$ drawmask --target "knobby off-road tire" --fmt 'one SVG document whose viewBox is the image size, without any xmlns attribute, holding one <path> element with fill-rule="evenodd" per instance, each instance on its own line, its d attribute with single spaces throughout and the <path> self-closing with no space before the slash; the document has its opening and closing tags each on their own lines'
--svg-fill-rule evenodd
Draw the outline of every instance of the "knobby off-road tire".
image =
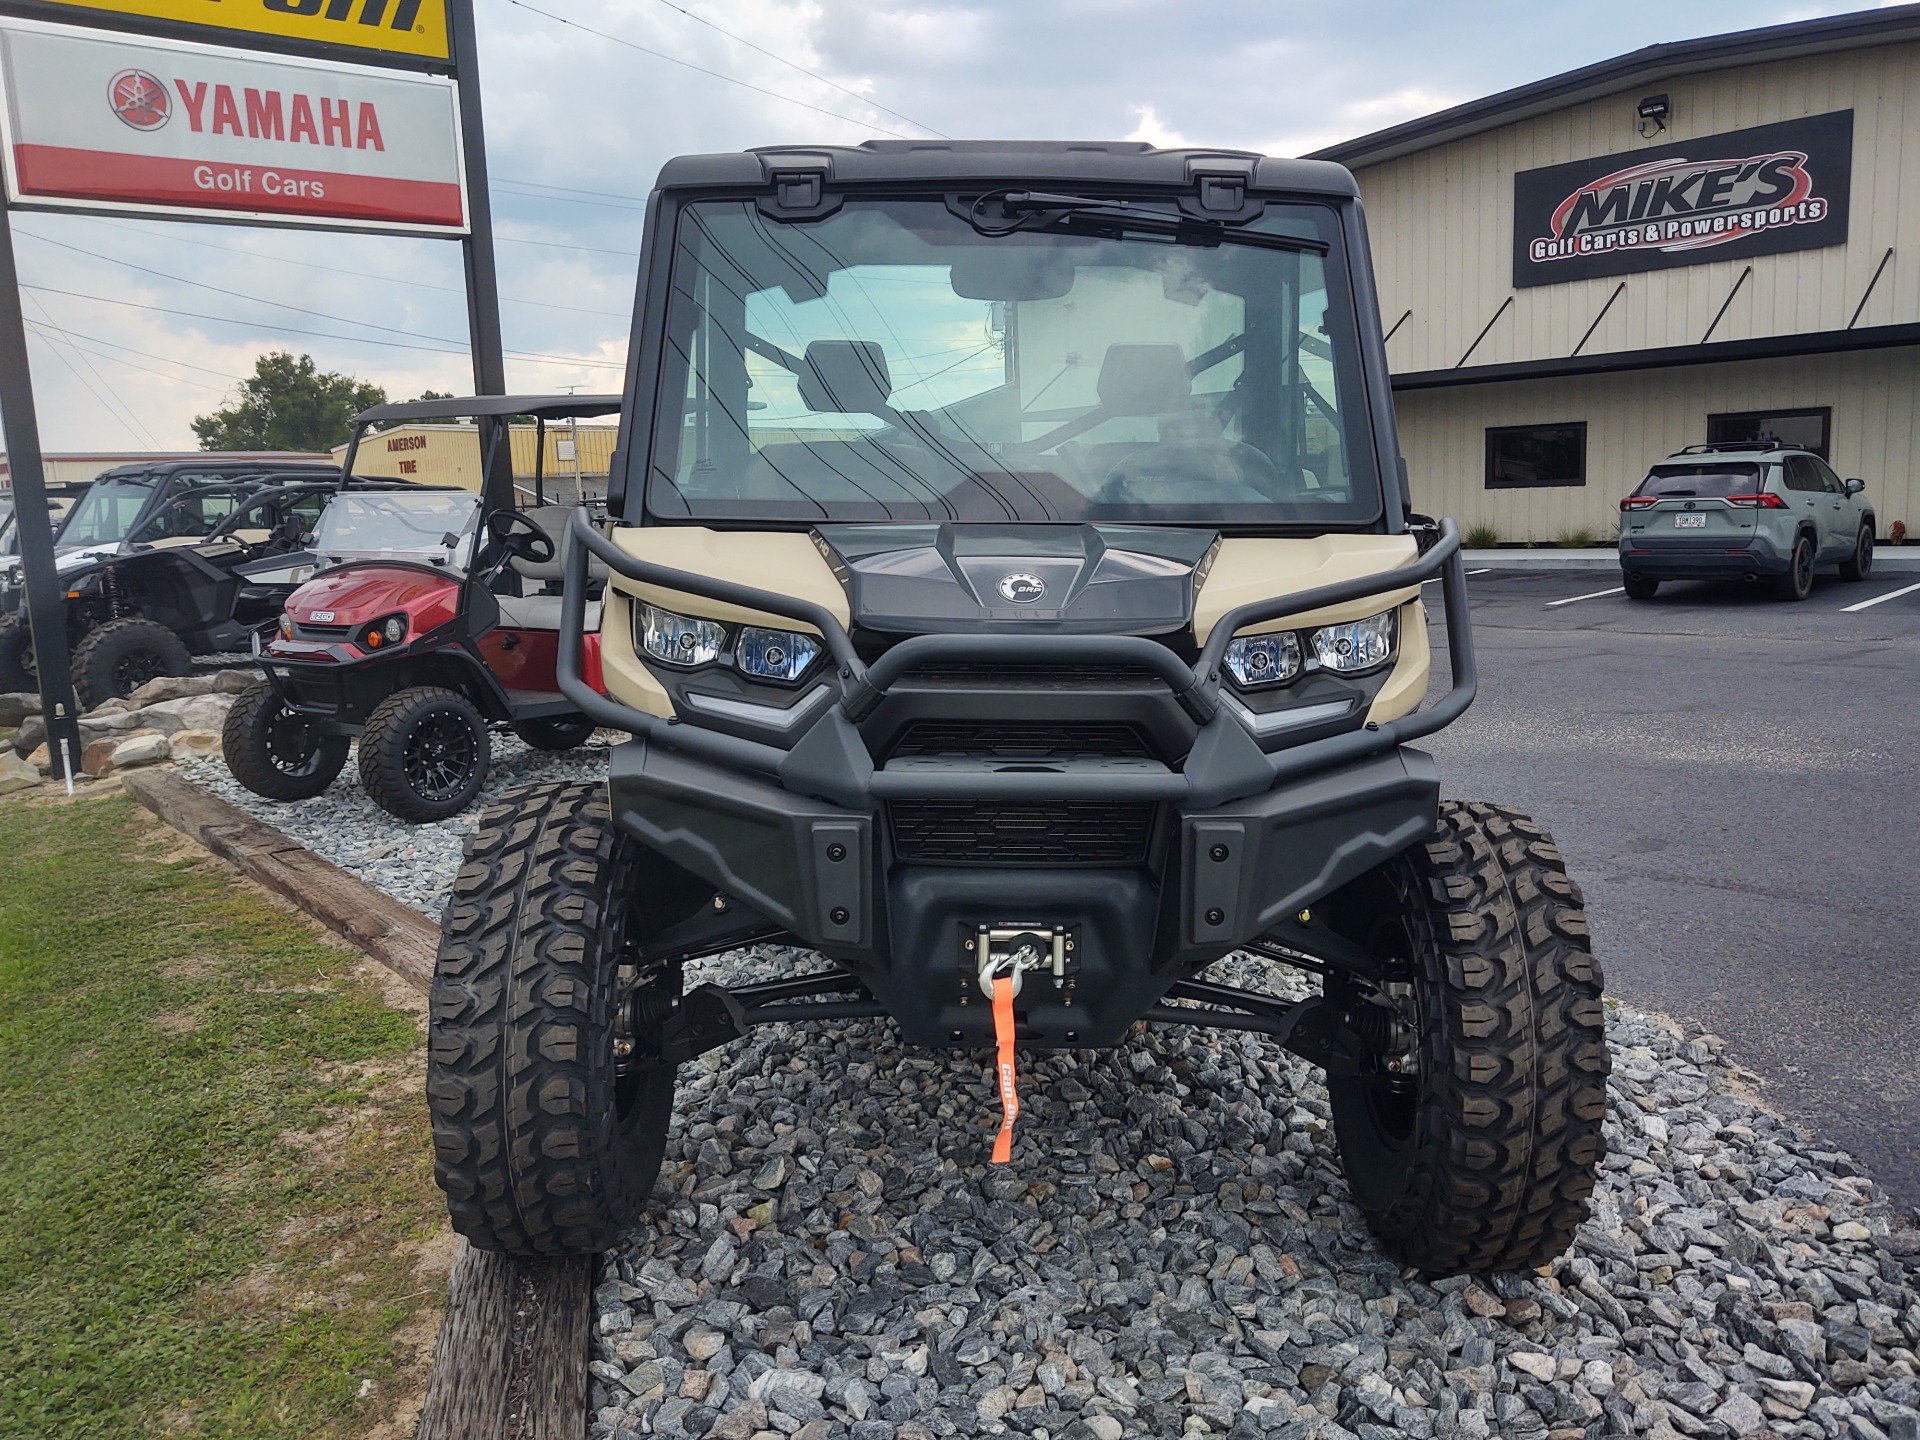
<svg viewBox="0 0 1920 1440">
<path fill-rule="evenodd" d="M 1851 555 L 1838 566 L 1841 579 L 1851 582 L 1858 582 L 1867 579 L 1871 573 L 1874 555 L 1874 532 L 1870 526 L 1862 525 L 1856 537 L 1856 544 Z"/>
<path fill-rule="evenodd" d="M 222 730 L 223 757 L 235 778 L 253 793 L 276 800 L 291 801 L 309 798 L 325 791 L 344 767 L 351 746 L 348 737 L 321 732 L 308 718 L 285 707 L 269 683 L 261 680 L 242 691 L 229 709 Z"/>
<path fill-rule="evenodd" d="M 147 681 L 164 676 L 184 676 L 191 673 L 191 654 L 177 633 L 155 621 L 139 617 L 127 617 L 106 622 L 88 633 L 73 650 L 72 677 L 76 698 L 83 709 L 90 709 L 110 699 L 125 698 Z"/>
<path fill-rule="evenodd" d="M 1375 903 L 1397 907 L 1401 967 L 1418 1019 L 1417 1072 L 1396 1091 L 1385 1078 L 1328 1081 L 1335 1127 L 1351 1191 L 1381 1244 L 1393 1257 L 1430 1275 L 1520 1271 L 1542 1265 L 1565 1251 L 1587 1212 L 1601 1156 L 1608 1069 L 1600 971 L 1591 954 L 1582 897 L 1549 836 L 1520 811 L 1494 805 L 1445 802 L 1432 837 L 1381 872 Z"/>
<path fill-rule="evenodd" d="M 596 728 L 593 721 L 583 716 L 532 719 L 515 723 L 512 728 L 516 736 L 529 746 L 543 751 L 560 752 L 577 748 L 591 738 Z"/>
<path fill-rule="evenodd" d="M 612 827 L 602 786 L 551 783 L 518 789 L 485 812 L 445 913 L 431 1002 L 428 1096 L 434 1134 L 436 1179 L 445 1192 L 453 1227 L 478 1248 L 525 1255 L 594 1254 L 610 1247 L 644 1206 L 662 1163 L 673 1103 L 674 1068 L 657 1064 L 619 1075 L 615 1055 L 618 968 L 642 904 L 637 872 L 647 856 Z"/>
<path fill-rule="evenodd" d="M 1657 594 L 1660 584 L 1659 580 L 1632 573 L 1623 573 L 1623 588 L 1628 598 L 1635 600 L 1646 600 L 1654 598 Z"/>
<path fill-rule="evenodd" d="M 39 683 L 32 639 L 22 616 L 16 615 L 0 623 L 0 693 L 21 693 L 38 691 Z"/>
<path fill-rule="evenodd" d="M 395 692 L 380 703 L 369 716 L 360 739 L 358 763 L 364 789 L 384 810 L 410 823 L 429 823 L 451 817 L 471 804 L 486 779 L 490 760 L 490 739 L 486 720 L 472 701 L 457 691 L 435 686 L 415 686 Z"/>
</svg>

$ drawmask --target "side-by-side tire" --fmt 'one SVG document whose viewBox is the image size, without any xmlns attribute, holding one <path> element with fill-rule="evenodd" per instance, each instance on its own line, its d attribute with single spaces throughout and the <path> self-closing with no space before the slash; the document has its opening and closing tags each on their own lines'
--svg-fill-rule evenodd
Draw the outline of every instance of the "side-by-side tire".
<svg viewBox="0 0 1920 1440">
<path fill-rule="evenodd" d="M 307 717 L 285 707 L 269 683 L 261 680 L 240 693 L 228 711 L 222 734 L 224 759 L 236 779 L 249 790 L 270 799 L 290 801 L 308 798 L 322 793 L 342 771 L 351 746 L 347 736 L 323 732 Z"/>
<path fill-rule="evenodd" d="M 1635 600 L 1645 600 L 1655 598 L 1661 581 L 1631 572 L 1623 572 L 1623 587 L 1628 598 Z"/>
<path fill-rule="evenodd" d="M 1791 552 L 1787 572 L 1775 578 L 1775 593 L 1777 598 L 1790 601 L 1805 601 L 1812 592 L 1816 559 L 1816 551 L 1813 536 L 1804 532 L 1797 536 Z"/>
<path fill-rule="evenodd" d="M 596 728 L 593 721 L 583 716 L 531 719 L 518 722 L 511 726 L 516 736 L 529 746 L 545 751 L 561 752 L 577 748 L 591 738 Z"/>
<path fill-rule="evenodd" d="M 664 865 L 614 830 L 602 785 L 546 784 L 515 790 L 485 812 L 445 910 L 431 1001 L 427 1089 L 434 1138 L 436 1179 L 446 1195 L 453 1227 L 478 1248 L 524 1255 L 596 1254 L 610 1247 L 640 1214 L 661 1167 L 671 1117 L 675 1069 L 658 1057 L 660 1028 L 680 996 L 678 967 L 638 972 L 630 959 L 648 901 L 645 867 Z"/>
<path fill-rule="evenodd" d="M 22 616 L 16 615 L 0 623 L 0 693 L 17 693 L 37 691 L 39 682 L 32 639 Z"/>
<path fill-rule="evenodd" d="M 1429 1275 L 1520 1271 L 1544 1265 L 1567 1249 L 1587 1212 L 1600 1160 L 1609 1068 L 1600 971 L 1591 953 L 1582 897 L 1548 834 L 1518 811 L 1495 805 L 1447 802 L 1432 837 L 1361 882 L 1345 899 L 1351 914 L 1376 916 L 1369 949 L 1390 961 L 1386 995 L 1397 1003 L 1416 1038 L 1399 1071 L 1328 1080 L 1335 1130 L 1352 1193 L 1384 1250 Z"/>
<path fill-rule="evenodd" d="M 1839 572 L 1843 580 L 1854 582 L 1865 580 L 1871 573 L 1873 563 L 1875 538 L 1872 526 L 1863 524 L 1858 532 L 1854 549 L 1851 555 L 1839 564 Z"/>
<path fill-rule="evenodd" d="M 368 717 L 359 743 L 359 770 L 364 788 L 375 802 L 399 818 L 414 823 L 431 823 L 459 813 L 473 801 L 485 780 L 490 760 L 490 740 L 486 720 L 470 699 L 456 691 L 436 686 L 415 686 L 395 692 L 380 703 Z"/>
<path fill-rule="evenodd" d="M 76 698 L 85 710 L 111 699 L 127 697 L 146 682 L 164 676 L 183 676 L 191 673 L 191 655 L 177 633 L 155 621 L 138 617 L 129 617 L 107 621 L 87 634 L 73 651 L 72 677 Z"/>
</svg>

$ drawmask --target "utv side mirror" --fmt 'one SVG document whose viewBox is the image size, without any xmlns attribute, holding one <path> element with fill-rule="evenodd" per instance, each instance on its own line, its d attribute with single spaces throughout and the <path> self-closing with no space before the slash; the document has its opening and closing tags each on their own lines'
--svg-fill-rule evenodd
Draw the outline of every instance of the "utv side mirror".
<svg viewBox="0 0 1920 1440">
<path fill-rule="evenodd" d="M 1850 478 L 1845 481 L 1845 493 L 1850 496 L 1862 493 L 1865 488 L 1864 481 L 1854 478 Z"/>
</svg>

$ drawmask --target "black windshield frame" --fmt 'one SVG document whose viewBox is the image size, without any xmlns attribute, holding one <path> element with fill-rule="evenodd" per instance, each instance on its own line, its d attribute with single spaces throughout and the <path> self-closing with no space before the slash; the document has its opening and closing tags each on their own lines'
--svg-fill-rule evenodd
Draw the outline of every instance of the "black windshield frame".
<svg viewBox="0 0 1920 1440">
<path fill-rule="evenodd" d="M 1306 257 L 1322 268 L 1314 295 L 1325 294 L 1326 363 L 1337 368 L 1337 415 L 1321 426 L 1336 431 L 1351 503 L 1295 508 L 1269 504 L 1190 506 L 1164 502 L 1104 507 L 1095 515 L 1022 514 L 1018 515 L 819 513 L 755 502 L 689 505 L 657 484 L 679 461 L 682 426 L 670 408 L 682 401 L 692 363 L 687 340 L 669 322 L 677 286 L 675 268 L 694 266 L 680 235 L 695 207 L 721 202 L 750 206 L 765 198 L 748 192 L 655 196 L 637 305 L 635 352 L 623 454 L 617 462 L 613 512 L 643 523 L 762 529 L 803 529 L 828 521 L 924 523 L 953 519 L 1185 524 L 1241 533 L 1288 535 L 1397 529 L 1402 480 L 1382 463 L 1382 429 L 1392 426 L 1379 412 L 1384 366 L 1371 326 L 1378 324 L 1368 277 L 1355 275 L 1354 257 L 1365 264 L 1364 230 L 1356 205 L 1336 197 L 1294 196 L 1266 201 L 1277 236 L 1291 223 L 1305 223 L 1306 243 L 1240 246 L 1230 235 L 1212 249 L 1242 248 L 1270 259 Z M 920 189 L 848 193 L 842 205 L 882 199 L 950 207 L 953 196 Z M 1171 204 L 1170 197 L 1131 190 L 1118 198 L 1155 205 Z M 1129 238 L 1129 243 L 1162 244 L 1156 237 Z M 1336 407 L 1306 401 L 1317 414 Z"/>
</svg>

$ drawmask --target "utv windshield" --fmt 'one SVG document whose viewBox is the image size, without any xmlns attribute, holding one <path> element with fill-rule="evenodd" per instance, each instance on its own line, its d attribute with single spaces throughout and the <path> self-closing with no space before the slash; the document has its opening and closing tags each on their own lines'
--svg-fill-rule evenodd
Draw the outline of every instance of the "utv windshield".
<svg viewBox="0 0 1920 1440">
<path fill-rule="evenodd" d="M 417 493 L 396 492 L 342 493 L 330 500 L 320 517 L 311 545 L 319 560 L 330 563 L 343 559 L 392 559 L 464 570 L 470 556 L 479 507 L 479 496 L 465 491 L 425 491 Z"/>
<path fill-rule="evenodd" d="M 55 534 L 60 546 L 104 545 L 122 542 L 148 502 L 159 480 L 157 475 L 145 474 L 98 480 L 87 489 Z"/>
<path fill-rule="evenodd" d="M 828 218 L 795 224 L 770 218 L 749 201 L 693 202 L 679 213 L 667 344 L 649 474 L 648 507 L 658 518 L 812 523 L 821 521 L 1144 522 L 1282 526 L 1368 523 L 1382 510 L 1366 429 L 1351 309 L 1330 208 L 1269 204 L 1258 219 L 1236 229 L 1183 222 L 1173 206 L 1129 205 L 1153 225 L 1053 223 L 1044 214 L 984 228 L 967 202 L 932 199 L 848 199 Z"/>
</svg>

